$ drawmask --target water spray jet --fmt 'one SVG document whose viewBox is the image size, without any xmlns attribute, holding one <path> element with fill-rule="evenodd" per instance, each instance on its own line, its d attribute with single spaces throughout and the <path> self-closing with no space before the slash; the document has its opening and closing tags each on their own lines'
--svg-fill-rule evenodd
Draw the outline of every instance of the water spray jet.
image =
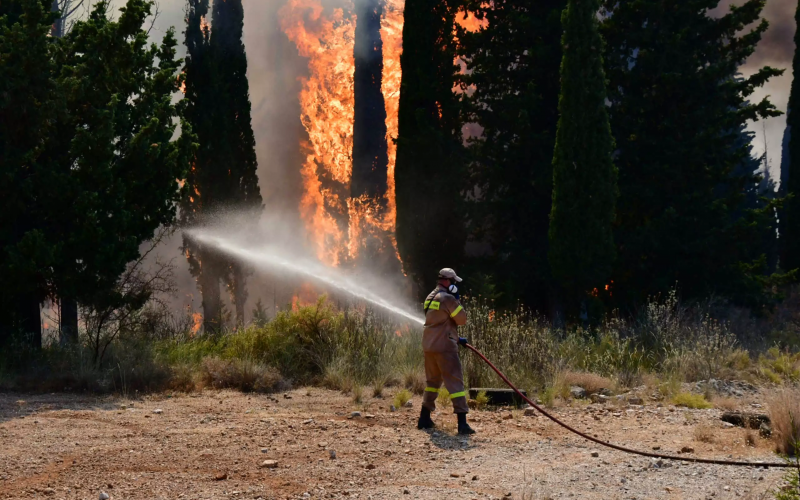
<svg viewBox="0 0 800 500">
<path fill-rule="evenodd" d="M 284 255 L 277 251 L 268 247 L 256 248 L 246 247 L 228 239 L 215 234 L 211 234 L 209 230 L 195 229 L 186 232 L 193 238 L 199 242 L 212 246 L 222 252 L 262 268 L 269 268 L 288 271 L 297 274 L 303 275 L 311 279 L 322 283 L 408 320 L 420 326 L 424 325 L 424 320 L 418 315 L 397 306 L 377 296 L 371 291 L 343 275 L 334 268 L 327 267 L 309 260 L 302 260 Z"/>
</svg>

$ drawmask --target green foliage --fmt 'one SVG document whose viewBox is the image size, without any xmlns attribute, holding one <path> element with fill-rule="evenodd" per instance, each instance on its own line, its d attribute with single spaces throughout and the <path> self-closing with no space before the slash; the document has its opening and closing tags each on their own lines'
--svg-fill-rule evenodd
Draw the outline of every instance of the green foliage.
<svg viewBox="0 0 800 500">
<path fill-rule="evenodd" d="M 764 238 L 775 224 L 773 204 L 754 209 L 746 209 L 748 185 L 756 185 L 760 179 L 740 166 L 750 158 L 752 136 L 742 137 L 742 129 L 749 121 L 780 115 L 767 98 L 753 104 L 747 101 L 756 89 L 784 71 L 763 67 L 744 79 L 736 76 L 739 67 L 753 52 L 768 24 L 760 18 L 765 0 L 750 0 L 718 18 L 707 15 L 709 4 L 706 0 L 689 0 L 667 4 L 656 2 L 603 0 L 602 33 L 607 43 L 605 55 L 611 124 L 617 147 L 614 159 L 620 173 L 615 240 L 620 253 L 614 273 L 614 301 L 627 307 L 644 302 L 647 297 L 666 292 L 678 282 L 683 298 L 696 299 L 715 293 L 754 307 L 772 298 L 764 295 L 768 268 Z"/>
<path fill-rule="evenodd" d="M 2 136 L 4 151 L 10 151 L 6 174 L 0 180 L 0 192 L 12 196 L 0 229 L 3 250 L 0 259 L 4 305 L 18 306 L 20 299 L 37 304 L 46 296 L 70 299 L 95 307 L 121 306 L 127 301 L 141 302 L 141 297 L 124 297 L 115 287 L 127 264 L 139 256 L 139 247 L 160 226 L 173 222 L 180 191 L 175 181 L 185 175 L 191 150 L 191 128 L 184 122 L 181 134 L 173 140 L 180 116 L 178 106 L 171 101 L 180 84 L 176 73 L 181 62 L 175 58 L 176 39 L 170 29 L 159 46 L 147 46 L 147 33 L 142 27 L 151 11 L 152 1 L 128 0 L 116 21 L 111 21 L 108 2 L 97 2 L 88 19 L 77 23 L 64 39 L 49 40 L 40 1 L 18 0 L 27 12 L 19 19 L 35 21 L 34 25 L 3 27 L 0 46 L 10 48 L 18 44 L 28 44 L 14 49 L 23 58 L 3 57 L 4 74 L 19 74 L 8 89 L 16 104 L 3 104 L 2 121 L 15 128 Z M 29 119 L 14 120 L 14 115 L 33 113 Z M 14 95 L 27 87 L 28 97 Z M 14 282 L 26 282 L 18 290 Z M 19 146 L 6 148 L 12 142 Z"/>
<path fill-rule="evenodd" d="M 485 409 L 488 404 L 489 400 L 488 396 L 486 391 L 479 391 L 476 396 L 475 400 L 477 410 L 481 410 Z"/>
<path fill-rule="evenodd" d="M 483 272 L 494 274 L 497 286 L 480 287 L 476 282 L 476 273 L 470 273 L 470 290 L 487 298 L 496 297 L 507 305 L 523 302 L 536 310 L 546 310 L 551 284 L 547 239 L 553 178 L 553 152 L 558 118 L 559 72 L 561 61 L 561 15 L 567 0 L 502 0 L 491 2 L 469 2 L 467 8 L 486 23 L 484 28 L 475 32 L 459 31 L 459 56 L 466 61 L 467 70 L 459 76 L 462 88 L 470 90 L 461 94 L 464 105 L 463 122 L 479 124 L 483 132 L 469 139 L 469 181 L 481 194 L 470 203 L 468 214 L 471 237 L 491 244 L 494 253 L 487 261 L 473 264 Z"/>
<path fill-rule="evenodd" d="M 774 497 L 777 500 L 800 500 L 800 464 L 796 458 L 790 462 L 796 467 L 791 468 L 784 474 L 783 479 L 785 483 L 784 486 L 777 490 Z"/>
<path fill-rule="evenodd" d="M 612 161 L 614 146 L 606 105 L 606 85 L 603 64 L 603 41 L 598 31 L 597 12 L 600 0 L 571 0 L 562 16 L 564 31 L 562 42 L 563 54 L 561 69 L 561 93 L 559 101 L 559 119 L 553 163 L 553 199 L 549 232 L 550 250 L 549 257 L 554 277 L 566 294 L 566 305 L 572 309 L 594 288 L 602 288 L 610 276 L 615 254 L 612 232 L 617 192 L 617 171 Z"/>
<path fill-rule="evenodd" d="M 461 194 L 466 187 L 462 158 L 461 127 L 458 99 L 453 90 L 457 68 L 454 64 L 456 42 L 453 36 L 456 11 L 451 0 L 407 0 L 404 7 L 403 50 L 400 60 L 402 73 L 398 115 L 397 155 L 395 173 L 397 214 L 396 233 L 398 250 L 406 272 L 418 286 L 419 294 L 424 294 L 438 270 L 444 267 L 458 267 L 462 259 L 466 238 Z"/>
<path fill-rule="evenodd" d="M 679 393 L 673 396 L 672 401 L 676 406 L 682 406 L 694 409 L 708 409 L 714 407 L 711 403 L 707 401 L 703 395 L 683 392 L 684 393 Z"/>
</svg>

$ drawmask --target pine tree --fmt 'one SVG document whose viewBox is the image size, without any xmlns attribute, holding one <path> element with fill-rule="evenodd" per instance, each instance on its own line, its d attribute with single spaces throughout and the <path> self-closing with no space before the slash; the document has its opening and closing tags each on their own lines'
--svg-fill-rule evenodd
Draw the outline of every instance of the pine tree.
<svg viewBox="0 0 800 500">
<path fill-rule="evenodd" d="M 466 236 L 464 221 L 462 194 L 466 187 L 458 99 L 453 90 L 457 68 L 454 63 L 456 45 L 454 31 L 456 9 L 448 0 L 407 0 L 404 11 L 403 50 L 401 57 L 402 76 L 398 117 L 397 157 L 395 174 L 397 215 L 396 232 L 398 248 L 405 271 L 417 285 L 419 294 L 424 294 L 441 267 L 458 267 L 462 261 Z"/>
<path fill-rule="evenodd" d="M 754 103 L 745 102 L 755 89 L 782 72 L 766 67 L 746 78 L 735 78 L 739 66 L 751 55 L 767 27 L 766 20 L 758 23 L 764 0 L 750 0 L 719 18 L 711 18 L 706 11 L 717 2 L 694 0 L 656 2 L 604 0 L 603 34 L 607 43 L 606 58 L 612 131 L 617 141 L 616 163 L 620 172 L 620 195 L 615 238 L 620 251 L 614 275 L 614 300 L 631 306 L 678 285 L 683 298 L 699 298 L 715 293 L 747 303 L 759 293 L 767 266 L 761 242 L 766 227 L 773 219 L 772 208 L 761 210 L 744 209 L 746 187 L 756 181 L 751 173 L 740 175 L 735 172 L 750 157 L 750 139 L 742 137 L 741 130 L 747 121 L 780 114 L 767 99 Z M 743 35 L 738 34 L 755 22 L 755 29 Z"/>
<path fill-rule="evenodd" d="M 547 311 L 552 284 L 548 259 L 548 242 L 549 216 L 552 205 L 553 153 L 558 119 L 559 71 L 561 63 L 561 16 L 567 0 L 530 1 L 526 0 L 500 0 L 489 3 L 477 2 L 468 8 L 487 24 L 479 31 L 459 33 L 460 45 L 459 53 L 466 62 L 468 71 L 461 77 L 462 85 L 475 90 L 461 94 L 467 107 L 463 122 L 479 124 L 483 134 L 472 140 L 469 148 L 471 164 L 469 179 L 481 192 L 469 212 L 471 234 L 477 241 L 487 241 L 491 246 L 493 256 L 480 266 L 492 272 L 506 303 L 522 302 L 539 311 Z"/>
<path fill-rule="evenodd" d="M 600 0 L 569 0 L 562 17 L 564 33 L 562 41 L 561 92 L 559 103 L 559 119 L 553 163 L 553 199 L 550 230 L 550 260 L 554 277 L 565 294 L 564 305 L 570 310 L 594 288 L 601 288 L 610 277 L 615 255 L 612 231 L 617 193 L 617 171 L 612 160 L 614 144 L 606 108 L 606 84 L 602 57 L 603 41 L 599 33 L 597 15 Z"/>
<path fill-rule="evenodd" d="M 198 136 L 199 148 L 187 183 L 190 187 L 190 197 L 183 203 L 181 220 L 185 226 L 212 222 L 224 209 L 261 210 L 261 199 L 256 172 L 257 166 L 254 135 L 252 130 L 246 55 L 242 39 L 244 15 L 241 0 L 218 0 L 214 2 L 211 29 L 207 23 L 209 0 L 190 0 L 185 37 L 188 52 L 184 69 L 186 77 L 187 117 Z M 235 308 L 237 325 L 243 323 L 246 298 L 246 270 L 243 264 L 185 237 L 184 244 L 192 273 L 197 276 L 203 301 L 205 331 L 210 332 L 220 329 L 224 322 L 220 294 L 220 282 L 226 281 Z"/>
<path fill-rule="evenodd" d="M 793 64 L 794 78 L 792 84 L 788 106 L 787 125 L 788 144 L 781 174 L 781 193 L 787 197 L 781 215 L 780 238 L 780 265 L 785 271 L 800 268 L 800 133 L 791 133 L 800 129 L 800 78 L 800 50 L 795 49 Z M 800 48 L 800 27 L 795 34 L 795 46 Z M 800 21 L 800 5 L 798 5 L 795 17 L 796 21 Z"/>
</svg>

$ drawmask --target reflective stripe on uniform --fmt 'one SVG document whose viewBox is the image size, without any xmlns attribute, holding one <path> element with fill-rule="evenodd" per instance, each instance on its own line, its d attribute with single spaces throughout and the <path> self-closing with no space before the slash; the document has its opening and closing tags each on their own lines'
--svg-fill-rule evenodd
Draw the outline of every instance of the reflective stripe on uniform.
<svg viewBox="0 0 800 500">
<path fill-rule="evenodd" d="M 425 390 L 425 392 L 431 392 L 438 393 L 440 389 L 431 387 L 426 387 Z"/>
<path fill-rule="evenodd" d="M 460 304 L 451 314 L 451 318 L 456 316 L 463 308 Z"/>
<path fill-rule="evenodd" d="M 435 310 L 439 310 L 440 306 L 440 302 L 436 301 L 427 301 L 423 304 L 425 309 Z"/>
<path fill-rule="evenodd" d="M 461 392 L 452 393 L 450 396 L 451 399 L 453 399 L 466 396 L 466 392 L 465 391 L 461 391 Z"/>
</svg>

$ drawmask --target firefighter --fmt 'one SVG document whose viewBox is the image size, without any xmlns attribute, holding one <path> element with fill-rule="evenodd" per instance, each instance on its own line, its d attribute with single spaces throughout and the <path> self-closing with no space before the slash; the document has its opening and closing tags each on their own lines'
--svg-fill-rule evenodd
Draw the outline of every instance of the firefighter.
<svg viewBox="0 0 800 500">
<path fill-rule="evenodd" d="M 427 384 L 424 395 L 420 417 L 418 423 L 418 429 L 429 429 L 435 427 L 430 413 L 435 410 L 435 403 L 442 383 L 449 393 L 458 421 L 458 433 L 464 435 L 476 433 L 468 424 L 466 418 L 468 411 L 467 400 L 463 381 L 462 368 L 458 353 L 458 344 L 467 344 L 467 339 L 458 336 L 457 327 L 466 324 L 466 314 L 459 300 L 457 283 L 462 281 L 451 268 L 445 268 L 439 271 L 437 287 L 427 297 L 423 305 L 426 317 L 423 336 L 423 346 Z"/>
</svg>

